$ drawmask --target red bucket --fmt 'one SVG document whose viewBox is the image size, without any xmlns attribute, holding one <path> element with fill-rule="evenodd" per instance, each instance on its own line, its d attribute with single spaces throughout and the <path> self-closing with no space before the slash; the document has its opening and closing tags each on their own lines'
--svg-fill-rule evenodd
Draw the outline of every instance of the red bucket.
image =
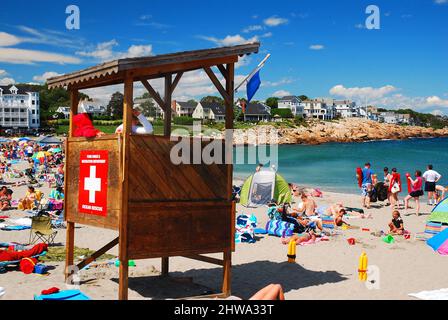
<svg viewBox="0 0 448 320">
<path fill-rule="evenodd" d="M 356 243 L 356 239 L 352 238 L 351 238 L 347 239 L 347 240 L 350 246 L 351 245 L 355 245 Z"/>
</svg>

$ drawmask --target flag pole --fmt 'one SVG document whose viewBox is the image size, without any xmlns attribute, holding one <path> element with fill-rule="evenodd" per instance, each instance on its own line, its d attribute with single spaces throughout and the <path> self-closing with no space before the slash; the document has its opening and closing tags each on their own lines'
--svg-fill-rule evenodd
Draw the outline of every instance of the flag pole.
<svg viewBox="0 0 448 320">
<path fill-rule="evenodd" d="M 245 83 L 251 79 L 258 71 L 262 69 L 267 61 L 271 56 L 271 54 L 268 54 L 260 63 L 255 70 L 244 79 L 240 85 L 235 88 L 235 92 L 237 93 L 240 87 Z"/>
</svg>

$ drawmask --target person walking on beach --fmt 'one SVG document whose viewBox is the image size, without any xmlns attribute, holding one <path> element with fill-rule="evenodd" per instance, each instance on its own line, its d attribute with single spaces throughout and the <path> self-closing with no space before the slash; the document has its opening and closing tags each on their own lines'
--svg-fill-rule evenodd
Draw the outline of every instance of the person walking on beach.
<svg viewBox="0 0 448 320">
<path fill-rule="evenodd" d="M 423 175 L 423 179 L 425 180 L 425 190 L 428 194 L 428 205 L 433 205 L 437 204 L 436 193 L 436 185 L 437 183 L 442 177 L 438 172 L 433 170 L 433 165 L 428 165 L 427 170 Z"/>
<path fill-rule="evenodd" d="M 392 173 L 390 178 L 389 189 L 389 198 L 391 205 L 392 209 L 399 209 L 399 199 L 398 197 L 400 192 L 402 192 L 402 186 L 401 177 L 396 168 L 392 168 Z"/>
<path fill-rule="evenodd" d="M 416 215 L 419 216 L 420 212 L 420 203 L 419 198 L 424 195 L 424 193 L 422 189 L 423 183 L 422 175 L 421 171 L 417 170 L 415 174 L 415 180 L 414 180 L 410 177 L 407 178 L 411 181 L 411 192 L 405 199 L 405 207 L 406 213 L 409 208 L 409 200 L 413 198 L 415 200 L 416 204 Z"/>
<path fill-rule="evenodd" d="M 374 186 L 377 182 L 376 176 L 374 173 L 371 168 L 371 164 L 370 163 L 366 163 L 364 169 L 362 169 L 362 187 L 361 185 L 362 193 L 362 206 L 365 208 L 370 209 L 370 198 L 373 188 L 373 184 Z"/>
<path fill-rule="evenodd" d="M 388 190 L 387 198 L 388 202 L 386 205 L 387 206 L 391 205 L 391 201 L 390 197 L 391 197 L 390 189 L 390 185 L 392 177 L 392 175 L 390 172 L 388 167 L 385 167 L 383 171 L 384 173 L 384 185 Z"/>
</svg>

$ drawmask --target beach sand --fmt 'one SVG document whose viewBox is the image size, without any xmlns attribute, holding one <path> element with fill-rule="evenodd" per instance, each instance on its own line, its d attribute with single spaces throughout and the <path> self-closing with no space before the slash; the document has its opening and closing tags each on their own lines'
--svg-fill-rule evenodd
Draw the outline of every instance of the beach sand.
<svg viewBox="0 0 448 320">
<path fill-rule="evenodd" d="M 298 247 L 296 264 L 287 263 L 287 246 L 282 245 L 279 237 L 259 236 L 255 244 L 237 244 L 236 251 L 233 255 L 232 282 L 232 294 L 247 299 L 260 289 L 271 283 L 281 284 L 285 291 L 286 300 L 336 299 L 340 300 L 363 299 L 412 299 L 407 294 L 428 290 L 434 290 L 448 287 L 446 272 L 448 268 L 448 259 L 435 253 L 422 241 L 414 240 L 415 232 L 422 232 L 431 207 L 423 205 L 424 216 L 403 216 L 406 228 L 413 233 L 410 241 L 398 236 L 396 244 L 386 244 L 381 239 L 360 230 L 347 230 L 325 242 Z M 222 279 L 222 268 L 196 261 L 183 258 L 170 258 L 170 278 L 159 278 L 160 259 L 136 261 L 137 266 L 130 269 L 129 298 L 133 300 L 142 299 L 158 299 L 177 298 L 200 295 L 210 291 L 219 292 Z M 52 269 L 49 276 L 26 275 L 19 271 L 10 271 L 5 274 L 0 274 L 0 287 L 4 287 L 6 292 L 3 300 L 29 300 L 46 288 L 57 287 L 63 290 L 69 288 L 64 283 L 64 262 L 47 263 Z M 93 299 L 108 300 L 116 300 L 118 296 L 118 268 L 112 265 L 95 268 L 81 272 L 81 290 Z M 117 232 L 77 225 L 75 242 L 77 247 L 95 250 L 117 237 Z M 372 214 L 373 219 L 351 219 L 349 223 L 362 228 L 368 228 L 372 231 L 387 230 L 388 223 L 391 219 L 391 208 L 376 205 L 367 212 Z M 368 254 L 369 266 L 377 266 L 379 271 L 379 280 L 374 284 L 378 289 L 368 289 L 365 284 L 358 281 L 358 258 L 364 250 Z M 324 198 L 316 200 L 320 206 L 341 202 L 346 206 L 359 207 L 360 199 L 358 195 L 341 194 L 324 192 Z M 11 242 L 28 243 L 29 231 L 11 232 L 0 231 L 0 242 Z M 267 221 L 266 208 L 249 209 L 238 206 L 238 214 L 253 214 L 259 219 L 259 227 L 264 227 Z M 65 245 L 65 230 L 59 230 L 56 239 L 56 244 Z M 22 197 L 26 191 L 26 187 L 15 188 L 14 200 Z M 26 217 L 25 213 L 17 211 L 10 211 L 5 213 L 13 218 Z M 356 246 L 350 246 L 345 240 L 352 237 L 357 240 Z M 48 195 L 49 188 L 45 186 L 40 189 Z M 117 255 L 117 247 L 108 253 Z M 213 255 L 220 259 L 222 255 Z M 179 235 L 180 242 L 183 235 Z"/>
</svg>

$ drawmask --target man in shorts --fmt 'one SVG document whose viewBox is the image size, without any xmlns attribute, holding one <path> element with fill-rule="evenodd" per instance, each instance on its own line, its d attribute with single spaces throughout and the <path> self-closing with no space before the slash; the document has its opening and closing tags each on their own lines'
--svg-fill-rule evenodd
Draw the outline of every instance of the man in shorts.
<svg viewBox="0 0 448 320">
<path fill-rule="evenodd" d="M 371 164 L 370 163 L 366 163 L 364 169 L 362 169 L 362 206 L 365 208 L 370 209 L 370 198 L 373 187 L 377 182 L 376 180 L 376 176 L 371 168 Z"/>
<path fill-rule="evenodd" d="M 428 165 L 427 170 L 423 175 L 423 179 L 425 180 L 425 190 L 428 194 L 428 205 L 433 205 L 437 204 L 436 191 L 436 185 L 437 183 L 442 177 L 439 173 L 433 170 L 433 165 Z"/>
</svg>

